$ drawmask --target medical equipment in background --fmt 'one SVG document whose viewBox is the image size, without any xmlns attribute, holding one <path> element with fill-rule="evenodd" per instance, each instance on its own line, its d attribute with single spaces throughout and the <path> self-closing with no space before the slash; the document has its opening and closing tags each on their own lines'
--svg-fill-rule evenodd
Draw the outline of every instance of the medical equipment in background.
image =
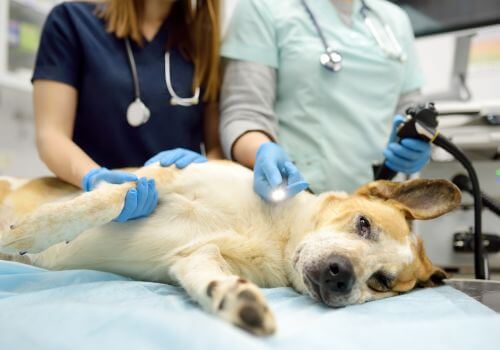
<svg viewBox="0 0 500 350">
<path fill-rule="evenodd" d="M 472 94 L 467 82 L 467 73 L 469 65 L 469 55 L 473 38 L 477 35 L 476 31 L 471 33 L 464 33 L 458 34 L 455 38 L 455 51 L 453 57 L 452 69 L 448 89 L 439 93 L 427 94 L 426 97 L 430 100 L 436 101 L 441 100 L 464 101 L 468 101 L 472 99 Z"/>
<path fill-rule="evenodd" d="M 139 81 L 136 65 L 129 38 L 125 38 L 125 43 L 129 64 L 132 75 L 134 87 L 134 101 L 129 106 L 127 110 L 127 120 L 129 124 L 134 127 L 137 127 L 146 123 L 150 117 L 150 111 L 141 99 Z M 187 107 L 199 104 L 200 88 L 198 85 L 193 96 L 188 98 L 182 98 L 177 95 L 174 89 L 171 81 L 170 58 L 170 54 L 167 50 L 165 54 L 165 79 L 167 88 L 171 97 L 170 104 L 174 106 L 182 106 Z"/>
<path fill-rule="evenodd" d="M 452 182 L 462 191 L 464 191 L 474 196 L 474 190 L 472 184 L 470 180 L 466 175 L 462 174 L 457 174 L 452 178 Z M 483 192 L 480 192 L 483 207 L 489 209 L 498 216 L 500 216 L 500 204 L 495 201 L 494 199 Z"/>
<path fill-rule="evenodd" d="M 380 48 L 388 58 L 394 59 L 403 62 L 407 59 L 401 46 L 397 40 L 390 26 L 374 11 L 366 4 L 365 0 L 361 0 L 361 7 L 360 12 L 368 29 Z M 324 52 L 320 57 L 320 62 L 323 67 L 333 72 L 339 72 L 342 68 L 343 55 L 340 52 L 329 45 L 314 14 L 307 3 L 307 0 L 301 0 L 302 4 L 309 16 L 324 47 Z M 386 38 L 390 44 L 390 48 L 385 44 L 372 19 L 368 16 L 368 12 L 371 12 L 378 20 L 383 27 Z"/>
<path fill-rule="evenodd" d="M 400 139 L 410 137 L 420 139 L 432 143 L 437 146 L 442 148 L 456 158 L 464 167 L 468 173 L 472 184 L 474 201 L 474 259 L 475 277 L 478 279 L 489 279 L 489 270 L 487 257 L 484 253 L 481 222 L 482 222 L 482 201 L 479 181 L 475 170 L 470 161 L 464 153 L 448 139 L 437 131 L 438 123 L 437 118 L 438 112 L 432 102 L 428 104 L 407 108 L 407 121 L 401 124 L 398 128 L 397 134 Z M 384 162 L 373 167 L 375 179 L 392 179 L 397 173 L 386 166 Z"/>
<path fill-rule="evenodd" d="M 453 235 L 453 247 L 456 252 L 470 252 L 474 251 L 474 234 L 471 230 L 464 232 L 458 232 Z M 483 242 L 484 250 L 488 253 L 495 253 L 500 252 L 500 236 L 493 234 L 487 234 L 483 232 Z M 462 191 L 474 195 L 474 190 L 470 180 L 465 174 L 457 174 L 452 178 L 452 182 Z M 497 203 L 493 198 L 482 192 L 480 192 L 483 207 L 488 209 L 500 217 L 500 203 Z"/>
<path fill-rule="evenodd" d="M 449 101 L 436 101 L 436 108 L 439 112 L 439 130 L 463 150 L 472 162 L 478 175 L 482 191 L 486 192 L 495 201 L 500 203 L 500 176 L 495 176 L 499 170 L 500 148 L 500 126 L 498 122 L 500 114 L 500 100 L 491 100 L 486 99 L 469 102 Z M 430 220 L 414 222 L 414 230 L 423 238 L 426 251 L 430 259 L 436 264 L 452 272 L 468 275 L 473 274 L 473 246 L 468 243 L 474 239 L 473 229 L 473 196 L 464 190 L 460 207 L 456 210 L 442 217 Z M 458 174 L 465 173 L 462 166 L 448 153 L 439 147 L 433 147 L 431 161 L 420 173 L 421 178 L 438 178 L 451 180 Z M 493 251 L 494 246 L 488 245 L 490 241 L 486 234 L 500 236 L 500 217 L 490 210 L 484 208 L 482 215 L 483 241 L 488 257 L 489 268 L 492 274 L 500 272 L 500 252 Z M 466 237 L 456 237 L 457 233 L 467 233 Z M 464 249 L 458 250 L 457 245 L 464 244 Z M 466 242 L 460 242 L 464 238 Z"/>
<path fill-rule="evenodd" d="M 471 2 L 460 0 L 434 1 L 410 0 L 389 0 L 402 8 L 407 14 L 410 20 L 417 39 L 423 38 L 416 47 L 426 51 L 425 55 L 419 54 L 422 66 L 429 76 L 423 90 L 428 101 L 469 101 L 473 93 L 481 95 L 481 90 L 476 88 L 477 80 L 477 73 L 470 74 L 469 68 L 469 60 L 476 66 L 475 57 L 470 55 L 471 48 L 477 45 L 477 38 L 488 36 L 488 43 L 494 36 L 486 33 L 488 26 L 500 25 L 500 9 L 499 2 L 495 0 L 475 0 Z M 495 43 L 487 48 L 482 45 L 482 58 L 487 51 L 491 52 L 495 46 Z M 443 56 L 443 50 L 449 50 L 452 55 L 448 57 L 448 51 Z M 475 98 L 484 99 L 482 95 Z M 493 73 L 491 80 L 496 79 Z M 427 51 L 432 52 L 429 56 Z"/>
<path fill-rule="evenodd" d="M 463 252 L 465 253 L 474 251 L 474 233 L 471 230 L 463 232 L 458 232 L 453 235 L 453 245 L 454 251 L 459 252 Z M 493 234 L 483 233 L 483 242 L 484 250 L 488 253 L 496 253 L 500 252 L 500 236 Z"/>
</svg>

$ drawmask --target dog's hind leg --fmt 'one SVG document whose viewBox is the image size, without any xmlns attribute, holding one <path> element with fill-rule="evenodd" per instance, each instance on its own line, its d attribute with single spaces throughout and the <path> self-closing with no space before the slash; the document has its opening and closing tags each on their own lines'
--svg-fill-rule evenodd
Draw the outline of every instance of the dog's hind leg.
<svg viewBox="0 0 500 350">
<path fill-rule="evenodd" d="M 253 283 L 231 273 L 228 264 L 221 255 L 217 245 L 210 244 L 202 247 L 187 256 L 179 258 L 172 266 L 170 270 L 171 274 L 193 299 L 199 303 L 204 309 L 239 327 L 257 335 L 268 335 L 274 333 L 276 327 L 274 316 L 268 307 L 265 299 L 259 288 Z"/>
<path fill-rule="evenodd" d="M 68 201 L 48 203 L 41 206 L 17 222 L 10 225 L 0 232 L 0 251 L 4 253 L 38 253 L 57 243 L 73 240 L 77 236 L 84 231 L 110 222 L 118 216 L 123 208 L 125 196 L 128 190 L 133 187 L 135 183 L 128 183 L 119 185 L 104 184 L 93 191 L 84 193 Z"/>
</svg>

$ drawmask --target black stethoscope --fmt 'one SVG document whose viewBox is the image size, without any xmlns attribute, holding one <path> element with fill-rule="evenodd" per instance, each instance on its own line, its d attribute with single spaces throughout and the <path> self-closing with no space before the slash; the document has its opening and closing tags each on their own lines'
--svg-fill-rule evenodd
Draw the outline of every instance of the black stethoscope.
<svg viewBox="0 0 500 350">
<path fill-rule="evenodd" d="M 127 120 L 129 124 L 134 127 L 137 127 L 146 123 L 149 119 L 151 114 L 149 108 L 141 101 L 140 93 L 139 80 L 136 65 L 129 38 L 125 38 L 125 43 L 129 64 L 131 70 L 134 86 L 134 93 L 135 99 L 129 106 L 127 110 Z M 167 50 L 165 54 L 165 77 L 166 85 L 171 97 L 170 104 L 174 106 L 182 106 L 187 107 L 199 104 L 200 98 L 200 87 L 197 87 L 193 96 L 188 98 L 183 98 L 178 96 L 173 88 L 171 80 L 170 59 L 170 54 Z"/>
<path fill-rule="evenodd" d="M 404 53 L 402 48 L 389 25 L 383 21 L 381 17 L 366 4 L 365 0 L 361 0 L 361 7 L 360 11 L 365 23 L 378 45 L 387 57 L 403 62 L 407 59 Z M 301 0 L 301 2 L 312 21 L 323 44 L 325 52 L 320 57 L 320 62 L 323 67 L 333 72 L 339 72 L 342 68 L 343 58 L 340 52 L 329 45 L 321 29 L 315 16 L 305 0 Z M 372 12 L 378 19 L 383 26 L 385 34 L 391 44 L 392 48 L 388 48 L 377 31 L 372 20 L 368 15 L 368 11 Z"/>
</svg>

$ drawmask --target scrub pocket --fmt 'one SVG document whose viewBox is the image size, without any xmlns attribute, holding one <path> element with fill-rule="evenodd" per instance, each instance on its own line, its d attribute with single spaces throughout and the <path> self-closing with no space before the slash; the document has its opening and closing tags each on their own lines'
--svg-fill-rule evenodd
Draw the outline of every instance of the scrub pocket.
<svg viewBox="0 0 500 350">
<path fill-rule="evenodd" d="M 294 158 L 294 162 L 304 177 L 307 182 L 308 182 L 313 193 L 318 194 L 323 192 L 328 191 L 327 184 L 328 184 L 327 177 L 326 168 L 324 164 L 325 160 L 320 158 L 316 155 L 298 155 Z"/>
</svg>

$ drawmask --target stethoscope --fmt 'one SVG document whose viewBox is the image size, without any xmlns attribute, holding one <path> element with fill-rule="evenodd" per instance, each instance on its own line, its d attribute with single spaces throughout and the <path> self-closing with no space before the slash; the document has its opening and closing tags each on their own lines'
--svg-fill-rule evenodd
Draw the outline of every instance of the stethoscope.
<svg viewBox="0 0 500 350">
<path fill-rule="evenodd" d="M 134 93 L 135 99 L 129 106 L 127 110 L 127 120 L 129 124 L 134 127 L 137 127 L 146 123 L 149 119 L 151 114 L 149 108 L 141 101 L 139 82 L 136 64 L 129 39 L 125 38 L 125 44 L 129 63 L 132 75 L 134 87 Z M 182 98 L 178 96 L 173 88 L 171 80 L 170 59 L 170 53 L 168 50 L 165 54 L 165 80 L 168 91 L 171 97 L 170 104 L 174 106 L 182 106 L 187 107 L 199 104 L 200 91 L 200 87 L 197 87 L 193 96 L 188 98 Z"/>
<path fill-rule="evenodd" d="M 402 48 L 389 25 L 383 21 L 381 17 L 366 4 L 365 0 L 361 0 L 361 7 L 360 12 L 363 17 L 365 23 L 378 45 L 387 57 L 403 62 L 406 60 L 406 56 Z M 324 52 L 320 57 L 320 62 L 322 66 L 331 71 L 336 72 L 340 71 L 342 69 L 343 57 L 341 53 L 329 45 L 321 29 L 315 16 L 305 0 L 301 0 L 303 6 L 311 19 L 322 42 L 324 47 Z M 383 26 L 385 34 L 391 43 L 392 49 L 388 48 L 377 31 L 372 20 L 368 15 L 368 11 L 372 12 L 378 19 Z"/>
</svg>

